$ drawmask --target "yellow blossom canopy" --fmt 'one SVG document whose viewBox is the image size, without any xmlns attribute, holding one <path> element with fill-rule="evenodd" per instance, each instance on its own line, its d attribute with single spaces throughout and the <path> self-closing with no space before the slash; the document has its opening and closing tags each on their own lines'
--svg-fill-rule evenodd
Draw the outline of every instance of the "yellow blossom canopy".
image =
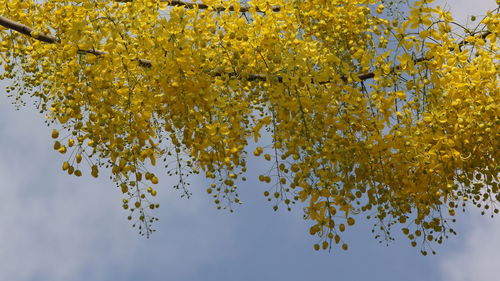
<svg viewBox="0 0 500 281">
<path fill-rule="evenodd" d="M 54 128 L 54 149 L 68 156 L 61 169 L 80 177 L 86 169 L 96 178 L 100 169 L 109 169 L 124 197 L 123 204 L 143 234 L 150 234 L 153 220 L 148 210 L 159 207 L 153 200 L 161 177 L 148 169 L 159 160 L 166 161 L 167 174 L 179 177 L 179 186 L 189 195 L 187 175 L 202 173 L 212 182 L 208 190 L 219 208 L 230 208 L 239 201 L 237 184 L 245 179 L 248 157 L 256 157 L 269 163 L 270 170 L 258 178 L 270 188 L 263 194 L 278 206 L 290 207 L 297 202 L 304 202 L 306 218 L 313 222 L 309 232 L 320 240 L 315 249 L 328 249 L 336 243 L 347 249 L 340 234 L 362 214 L 375 219 L 375 230 L 382 239 L 390 239 L 391 226 L 399 225 L 415 247 L 419 242 L 425 255 L 428 242 L 441 242 L 452 230 L 449 225 L 457 209 L 467 200 L 493 214 L 498 212 L 499 104 L 499 61 L 498 42 L 500 19 L 497 8 L 468 28 L 455 24 L 449 12 L 429 5 L 430 0 L 411 2 L 409 15 L 391 13 L 384 7 L 385 1 L 369 0 L 253 0 L 248 2 L 207 0 L 197 3 L 151 0 L 116 1 L 106 0 L 0 0 L 0 61 L 5 69 L 1 77 L 14 79 L 9 91 L 20 104 L 29 96 Z"/>
</svg>

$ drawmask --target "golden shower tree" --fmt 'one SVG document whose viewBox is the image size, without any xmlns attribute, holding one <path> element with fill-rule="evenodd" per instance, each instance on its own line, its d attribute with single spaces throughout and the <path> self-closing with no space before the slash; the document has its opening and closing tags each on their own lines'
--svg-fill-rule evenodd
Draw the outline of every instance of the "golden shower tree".
<svg viewBox="0 0 500 281">
<path fill-rule="evenodd" d="M 409 13 L 383 11 L 389 1 L 367 0 L 254 0 L 249 2 L 208 0 L 197 3 L 168 0 L 0 0 L 0 60 L 4 70 L 1 77 L 14 81 L 7 90 L 19 104 L 32 99 L 53 127 L 54 149 L 68 156 L 61 169 L 78 177 L 87 172 L 97 178 L 101 169 L 108 169 L 124 196 L 123 208 L 131 212 L 129 217 L 143 234 L 150 235 L 153 218 L 150 210 L 158 207 L 153 198 L 157 192 L 160 176 L 151 170 L 158 160 L 165 161 L 167 174 L 180 178 L 177 187 L 188 193 L 188 175 L 202 173 L 207 177 L 207 192 L 212 194 L 218 208 L 229 208 L 238 203 L 238 184 L 245 179 L 248 157 L 258 157 L 271 168 L 258 179 L 270 187 L 263 194 L 276 205 L 288 208 L 297 203 L 305 207 L 305 218 L 311 221 L 310 234 L 319 236 L 314 249 L 329 249 L 336 243 L 347 249 L 340 234 L 362 214 L 374 219 L 377 237 L 391 240 L 391 228 L 397 226 L 425 255 L 430 242 L 442 242 L 453 230 L 450 226 L 456 210 L 468 201 L 492 215 L 498 212 L 499 106 L 500 102 L 498 37 L 500 29 L 498 8 L 466 28 L 454 22 L 449 12 L 429 5 L 432 0 L 408 1 Z"/>
</svg>

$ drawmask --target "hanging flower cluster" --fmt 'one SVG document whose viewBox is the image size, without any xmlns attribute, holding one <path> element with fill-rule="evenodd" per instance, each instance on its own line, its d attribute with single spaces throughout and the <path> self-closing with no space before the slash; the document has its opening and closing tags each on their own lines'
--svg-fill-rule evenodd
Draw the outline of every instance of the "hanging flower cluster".
<svg viewBox="0 0 500 281">
<path fill-rule="evenodd" d="M 158 0 L 42 0 L 0 0 L 0 61 L 5 69 L 1 77 L 14 79 L 8 90 L 19 104 L 31 97 L 53 127 L 54 149 L 68 156 L 61 169 L 77 177 L 88 172 L 96 178 L 102 169 L 109 169 L 124 197 L 123 208 L 131 211 L 130 218 L 143 234 L 149 235 L 154 218 L 149 210 L 159 207 L 154 201 L 160 176 L 151 172 L 151 165 L 164 161 L 167 174 L 179 177 L 178 187 L 189 195 L 187 175 L 203 173 L 211 183 L 206 192 L 213 195 L 218 208 L 231 208 L 239 201 L 237 184 L 245 180 L 248 157 L 258 157 L 269 164 L 270 170 L 258 178 L 270 188 L 263 194 L 278 206 L 290 207 L 298 201 L 305 206 L 305 217 L 312 222 L 310 233 L 319 237 L 315 249 L 329 249 L 335 244 L 348 248 L 340 235 L 362 214 L 374 219 L 377 238 L 391 240 L 391 227 L 398 225 L 414 246 L 420 245 L 424 255 L 430 242 L 442 242 L 453 230 L 450 226 L 456 210 L 469 201 L 488 212 L 497 213 L 500 194 L 498 186 L 500 110 L 498 37 L 500 29 L 498 9 L 490 12 L 473 27 L 463 28 L 456 24 L 449 13 L 425 0 L 412 3 L 408 16 L 391 15 L 384 10 L 385 0 L 254 0 L 249 2 L 208 0 L 198 3 Z M 247 148 L 254 141 L 258 146 L 253 152 Z"/>
</svg>

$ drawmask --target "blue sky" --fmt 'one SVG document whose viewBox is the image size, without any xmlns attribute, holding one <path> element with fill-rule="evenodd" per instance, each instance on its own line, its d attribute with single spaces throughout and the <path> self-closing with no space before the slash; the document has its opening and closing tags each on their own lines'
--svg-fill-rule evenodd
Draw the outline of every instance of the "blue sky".
<svg viewBox="0 0 500 281">
<path fill-rule="evenodd" d="M 411 248 L 407 239 L 401 236 L 387 247 L 374 240 L 370 232 L 371 224 L 360 223 L 348 231 L 349 251 L 316 252 L 311 248 L 316 239 L 308 235 L 308 223 L 303 221 L 301 210 L 274 212 L 262 194 L 265 187 L 255 180 L 240 186 L 240 194 L 245 204 L 236 208 L 235 214 L 216 210 L 211 198 L 205 193 L 206 182 L 201 178 L 191 178 L 194 195 L 191 199 L 181 199 L 178 191 L 169 188 L 168 178 L 164 177 L 159 195 L 161 206 L 157 213 L 161 220 L 156 224 L 158 231 L 149 239 L 141 238 L 126 219 L 127 213 L 121 210 L 121 194 L 104 174 L 100 179 L 69 177 L 59 169 L 65 159 L 51 149 L 50 129 L 44 125 L 42 116 L 29 106 L 16 111 L 5 94 L 1 94 L 0 101 L 0 280 L 24 281 L 47 280 L 59 281 L 142 280 L 261 280 L 353 280 L 390 281 L 401 280 L 482 281 L 495 280 L 496 266 L 500 257 L 500 220 L 480 217 L 475 210 L 463 215 L 457 225 L 459 235 L 448 240 L 443 247 L 437 247 L 438 255 L 422 257 L 416 249 Z M 454 0 L 453 10 L 463 22 L 467 13 L 480 14 L 488 7 L 495 6 L 495 0 Z M 0 81 L 0 92 L 4 93 L 5 83 Z"/>
</svg>

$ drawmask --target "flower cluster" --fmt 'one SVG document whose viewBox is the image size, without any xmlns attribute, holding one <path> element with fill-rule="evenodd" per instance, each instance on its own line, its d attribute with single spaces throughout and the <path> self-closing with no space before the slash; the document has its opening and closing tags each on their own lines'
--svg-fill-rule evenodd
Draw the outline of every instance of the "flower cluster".
<svg viewBox="0 0 500 281">
<path fill-rule="evenodd" d="M 53 127 L 54 149 L 68 156 L 61 169 L 80 177 L 86 168 L 96 178 L 102 169 L 109 169 L 124 197 L 123 205 L 143 234 L 150 235 L 153 218 L 148 210 L 160 207 L 154 201 L 160 176 L 150 172 L 159 159 L 164 161 L 167 173 L 179 177 L 179 187 L 189 194 L 187 175 L 203 173 L 211 183 L 207 190 L 213 197 L 218 208 L 232 208 L 232 204 L 239 203 L 238 183 L 245 180 L 248 159 L 252 154 L 271 164 L 268 173 L 259 176 L 259 180 L 271 187 L 263 194 L 278 206 L 290 207 L 297 202 L 303 204 L 306 218 L 312 222 L 310 233 L 319 237 L 315 249 L 329 249 L 335 244 L 348 249 L 341 235 L 362 213 L 375 220 L 374 230 L 381 239 L 391 239 L 391 228 L 398 224 L 413 246 L 421 245 L 423 255 L 431 241 L 442 242 L 453 230 L 450 226 L 456 210 L 469 201 L 488 212 L 496 213 L 500 194 L 498 187 L 499 129 L 499 64 L 498 39 L 500 28 L 498 9 L 490 12 L 473 27 L 460 28 L 446 11 L 429 5 L 430 0 L 413 2 L 409 16 L 390 16 L 384 9 L 384 0 L 254 0 L 250 2 L 206 0 L 202 4 L 153 0 L 114 1 L 98 0 L 0 0 L 0 23 L 7 29 L 0 29 L 0 60 L 5 70 L 1 77 L 14 80 L 9 90 L 21 104 L 29 95 Z M 247 149 L 254 140 L 259 146 L 252 152 Z"/>
</svg>

